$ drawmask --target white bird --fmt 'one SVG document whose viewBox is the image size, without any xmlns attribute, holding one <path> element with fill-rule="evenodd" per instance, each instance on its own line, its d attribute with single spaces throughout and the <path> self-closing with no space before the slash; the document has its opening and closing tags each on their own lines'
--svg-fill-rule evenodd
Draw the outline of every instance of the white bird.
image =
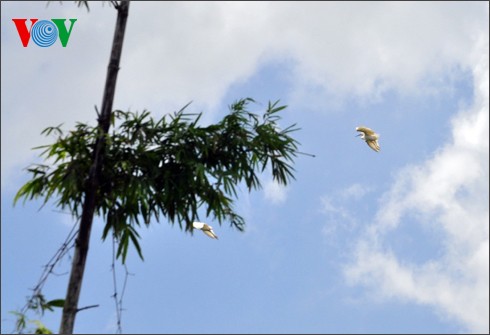
<svg viewBox="0 0 490 335">
<path fill-rule="evenodd" d="M 357 131 L 361 133 L 356 136 L 361 136 L 362 139 L 365 140 L 369 147 L 373 149 L 374 151 L 378 152 L 380 151 L 380 147 L 378 142 L 379 136 L 379 134 L 375 133 L 372 129 L 362 126 L 358 127 L 356 127 L 356 131 Z"/>
<path fill-rule="evenodd" d="M 205 223 L 199 222 L 193 222 L 193 228 L 201 230 L 205 234 L 211 238 L 216 239 L 218 239 L 218 236 L 214 233 L 213 228 L 209 225 Z"/>
</svg>

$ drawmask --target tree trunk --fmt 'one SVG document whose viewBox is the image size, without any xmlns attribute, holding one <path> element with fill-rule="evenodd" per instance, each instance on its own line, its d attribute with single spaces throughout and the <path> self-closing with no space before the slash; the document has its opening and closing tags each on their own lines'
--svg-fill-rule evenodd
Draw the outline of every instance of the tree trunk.
<svg viewBox="0 0 490 335">
<path fill-rule="evenodd" d="M 129 1 L 120 1 L 116 6 L 118 13 L 111 54 L 107 74 L 101 110 L 98 120 L 98 124 L 100 133 L 95 146 L 92 165 L 90 169 L 86 187 L 79 232 L 76 241 L 72 267 L 65 300 L 59 334 L 73 334 L 74 324 L 75 318 L 78 311 L 78 304 L 86 261 L 93 218 L 96 207 L 96 200 L 100 177 L 105 151 L 105 137 L 109 130 L 114 96 L 127 19 L 129 6 Z"/>
</svg>

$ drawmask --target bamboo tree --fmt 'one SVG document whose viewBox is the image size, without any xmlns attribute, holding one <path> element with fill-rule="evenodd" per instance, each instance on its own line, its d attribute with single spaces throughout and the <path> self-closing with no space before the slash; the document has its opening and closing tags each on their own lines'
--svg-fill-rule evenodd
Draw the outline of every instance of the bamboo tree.
<svg viewBox="0 0 490 335">
<path fill-rule="evenodd" d="M 115 4 L 118 13 L 116 25 L 102 102 L 101 112 L 98 119 L 98 129 L 99 133 L 93 154 L 92 165 L 89 172 L 78 236 L 76 240 L 73 262 L 65 300 L 60 328 L 60 334 L 72 334 L 75 320 L 86 261 L 89 245 L 90 235 L 96 204 L 96 194 L 100 180 L 100 176 L 103 163 L 106 144 L 106 135 L 109 130 L 113 103 L 124 38 L 129 7 L 129 1 L 121 1 Z"/>
<path fill-rule="evenodd" d="M 27 200 L 43 196 L 45 204 L 52 196 L 57 198 L 56 205 L 62 209 L 68 209 L 80 222 L 68 286 L 63 306 L 60 334 L 73 334 L 76 313 L 84 308 L 79 308 L 78 304 L 88 250 L 91 229 L 94 215 L 102 217 L 105 223 L 102 238 L 112 235 L 118 243 L 117 256 L 125 263 L 130 243 L 134 246 L 139 256 L 144 259 L 137 229 L 143 222 L 147 227 L 153 218 L 157 221 L 162 217 L 192 233 L 192 222 L 199 219 L 199 208 L 204 207 L 206 217 L 213 217 L 221 224 L 225 221 L 242 232 L 245 222 L 232 206 L 237 197 L 236 186 L 243 183 L 249 191 L 261 187 L 259 175 L 269 166 L 274 180 L 284 185 L 294 178 L 293 159 L 297 154 L 304 154 L 296 150 L 298 143 L 290 134 L 298 129 L 293 125 L 281 129 L 279 113 L 287 107 L 270 101 L 262 115 L 248 110 L 254 99 L 240 99 L 229 106 L 230 111 L 220 122 L 204 127 L 199 125 L 200 114 L 187 113 L 188 105 L 172 115 L 166 115 L 155 121 L 148 110 L 137 114 L 112 109 L 130 1 L 112 2 L 118 14 L 101 109 L 96 127 L 78 122 L 75 129 L 66 134 L 60 127 L 48 127 L 42 132 L 46 135 L 56 134 L 58 138 L 53 144 L 42 146 L 44 159 L 54 159 L 53 165 L 37 164 L 27 170 L 34 176 L 16 194 L 14 204 L 21 198 Z M 54 300 L 59 306 L 61 300 Z"/>
</svg>

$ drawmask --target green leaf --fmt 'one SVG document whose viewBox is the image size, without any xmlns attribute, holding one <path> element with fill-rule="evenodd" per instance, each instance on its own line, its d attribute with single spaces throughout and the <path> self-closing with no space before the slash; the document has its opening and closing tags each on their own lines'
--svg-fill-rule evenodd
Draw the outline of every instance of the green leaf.
<svg viewBox="0 0 490 335">
<path fill-rule="evenodd" d="M 126 231 L 126 229 L 123 233 L 119 242 L 118 250 L 117 251 L 116 258 L 119 258 L 121 255 L 122 257 L 122 263 L 125 264 L 125 261 L 129 244 L 128 235 Z"/>
<path fill-rule="evenodd" d="M 138 241 L 139 236 L 137 232 L 135 231 L 133 227 L 128 227 L 128 233 L 130 238 L 138 253 L 138 254 L 142 261 L 144 261 L 144 258 L 142 254 L 141 248 Z"/>
<path fill-rule="evenodd" d="M 65 303 L 65 299 L 55 299 L 48 302 L 47 301 L 47 305 L 54 307 L 63 308 Z"/>
<path fill-rule="evenodd" d="M 16 324 L 16 330 L 20 333 L 22 333 L 26 326 L 26 315 L 22 313 L 15 311 L 9 311 L 9 313 L 13 314 L 17 317 Z"/>
<path fill-rule="evenodd" d="M 47 328 L 41 321 L 37 320 L 30 320 L 29 322 L 33 323 L 37 326 L 34 332 L 34 334 L 53 334 L 52 331 Z"/>
</svg>

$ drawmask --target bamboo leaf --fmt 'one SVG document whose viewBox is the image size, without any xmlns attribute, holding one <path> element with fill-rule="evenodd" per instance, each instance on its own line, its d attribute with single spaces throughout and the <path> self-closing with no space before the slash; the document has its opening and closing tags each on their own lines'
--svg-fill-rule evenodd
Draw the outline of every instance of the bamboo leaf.
<svg viewBox="0 0 490 335">
<path fill-rule="evenodd" d="M 137 229 L 142 219 L 148 226 L 154 217 L 158 222 L 161 215 L 172 224 L 176 221 L 187 229 L 203 205 L 205 214 L 216 218 L 220 224 L 227 219 L 235 229 L 244 230 L 245 221 L 233 210 L 233 201 L 238 198 L 237 186 L 243 183 L 249 190 L 261 188 L 260 176 L 271 168 L 273 180 L 285 185 L 294 179 L 293 159 L 296 155 L 299 143 L 292 137 L 292 133 L 299 130 L 295 124 L 283 128 L 279 127 L 280 114 L 286 107 L 277 101 L 269 102 L 263 114 L 247 110 L 254 99 L 246 98 L 235 101 L 229 108 L 229 112 L 220 122 L 203 127 L 199 125 L 202 114 L 187 112 L 190 102 L 175 113 L 154 120 L 150 111 L 135 112 L 115 110 L 110 121 L 114 127 L 111 133 L 102 135 L 106 144 L 106 148 L 94 212 L 103 217 L 106 223 L 102 232 L 102 240 L 106 239 L 111 229 L 118 239 L 117 256 L 125 263 L 130 243 L 143 261 L 142 250 Z M 68 207 L 77 216 L 81 211 L 92 159 L 101 130 L 97 127 L 77 122 L 75 131 L 70 131 L 62 138 L 60 126 L 47 128 L 42 132 L 47 135 L 55 133 L 60 135 L 53 144 L 37 147 L 44 150 L 41 155 L 56 165 L 34 165 L 27 170 L 33 177 L 19 189 L 14 198 L 14 206 L 21 197 L 24 201 L 38 197 L 44 198 L 44 203 L 52 197 L 57 199 L 56 205 L 62 208 Z"/>
<path fill-rule="evenodd" d="M 54 307 L 63 308 L 65 303 L 65 299 L 55 299 L 48 302 L 47 301 L 47 305 Z"/>
</svg>

